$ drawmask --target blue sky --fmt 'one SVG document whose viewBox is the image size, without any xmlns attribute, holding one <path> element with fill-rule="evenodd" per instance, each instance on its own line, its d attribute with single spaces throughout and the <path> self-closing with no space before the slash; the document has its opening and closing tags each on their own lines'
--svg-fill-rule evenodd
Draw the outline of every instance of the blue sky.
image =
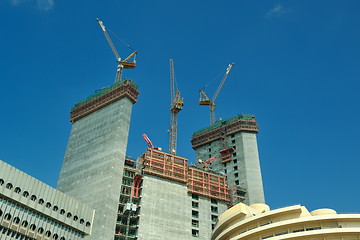
<svg viewBox="0 0 360 240">
<path fill-rule="evenodd" d="M 169 59 L 174 58 L 176 81 L 185 102 L 184 110 L 179 114 L 178 153 L 194 162 L 195 153 L 191 148 L 190 139 L 194 131 L 209 124 L 209 109 L 198 105 L 198 90 L 206 84 L 210 85 L 204 90 L 211 96 L 214 92 L 227 65 L 232 62 L 236 63 L 216 101 L 216 117 L 227 118 L 239 113 L 255 114 L 260 127 L 258 142 L 267 204 L 274 208 L 300 203 L 312 210 L 323 207 L 333 208 L 339 212 L 360 212 L 358 201 L 360 194 L 358 190 L 360 161 L 358 152 L 360 131 L 359 94 L 360 60 L 360 2 L 356 0 L 273 0 L 177 1 L 162 0 L 136 1 L 1 0 L 0 5 L 0 54 L 0 82 L 0 159 L 51 185 L 56 185 L 71 126 L 69 112 L 73 104 L 93 93 L 97 89 L 112 84 L 115 76 L 116 61 L 95 19 L 100 18 L 110 30 L 138 51 L 137 69 L 125 71 L 124 76 L 135 80 L 140 88 L 139 102 L 134 105 L 127 154 L 137 158 L 147 147 L 140 135 L 146 132 L 155 145 L 168 149 L 168 134 L 170 114 Z M 125 57 L 132 52 L 112 33 L 111 35 L 120 55 Z"/>
</svg>

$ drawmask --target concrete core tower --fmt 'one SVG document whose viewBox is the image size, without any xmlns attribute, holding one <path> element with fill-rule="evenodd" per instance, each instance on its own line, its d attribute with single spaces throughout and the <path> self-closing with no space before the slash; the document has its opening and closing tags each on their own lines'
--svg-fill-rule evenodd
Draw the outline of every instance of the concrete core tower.
<svg viewBox="0 0 360 240">
<path fill-rule="evenodd" d="M 200 159 L 209 165 L 214 171 L 222 173 L 226 175 L 229 187 L 233 191 L 238 191 L 242 189 L 247 191 L 244 201 L 246 204 L 259 203 L 264 203 L 264 195 L 257 144 L 256 135 L 258 132 L 258 125 L 253 115 L 240 114 L 225 120 L 220 120 L 208 127 L 199 130 L 194 133 L 191 141 L 193 149 L 196 151 L 196 157 L 197 161 Z"/>
<path fill-rule="evenodd" d="M 134 82 L 127 80 L 123 80 L 98 91 L 94 94 L 75 105 L 71 111 L 71 122 L 73 123 L 62 167 L 58 181 L 57 188 L 68 195 L 86 204 L 95 209 L 95 215 L 93 227 L 93 231 L 89 239 L 114 239 L 114 234 L 122 179 L 125 159 L 132 106 L 137 101 L 138 91 Z"/>
</svg>

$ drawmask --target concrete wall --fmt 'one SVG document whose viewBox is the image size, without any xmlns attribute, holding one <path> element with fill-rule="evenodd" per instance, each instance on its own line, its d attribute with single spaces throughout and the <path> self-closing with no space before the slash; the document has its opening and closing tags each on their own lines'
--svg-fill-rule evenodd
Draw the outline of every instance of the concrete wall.
<svg viewBox="0 0 360 240">
<path fill-rule="evenodd" d="M 226 163 L 221 163 L 221 159 L 219 151 L 224 148 L 224 146 L 221 140 L 217 140 L 208 144 L 201 146 L 196 149 L 196 160 L 201 159 L 204 161 L 211 157 L 216 156 L 217 160 L 210 165 L 213 170 L 218 172 L 223 173 L 227 176 L 227 181 L 229 185 L 235 184 L 236 185 L 247 189 L 246 198 L 244 202 L 247 204 L 258 203 L 264 203 L 264 195 L 258 150 L 257 146 L 256 133 L 239 132 L 232 135 L 228 135 L 224 140 L 229 148 L 231 146 L 236 149 L 233 153 L 232 160 Z M 199 164 L 197 165 L 201 166 L 203 165 Z"/>
<path fill-rule="evenodd" d="M 191 239 L 208 240 L 211 236 L 213 222 L 211 216 L 218 216 L 227 210 L 227 203 L 220 201 L 216 201 L 212 203 L 211 199 L 199 196 L 194 198 L 189 194 L 186 184 L 181 183 L 150 175 L 143 175 L 140 215 L 138 237 L 139 240 L 156 240 L 160 239 L 183 240 Z M 198 237 L 192 237 L 192 230 L 198 231 Z M 198 217 L 196 218 L 191 215 L 193 211 L 198 211 Z M 198 221 L 198 227 L 192 226 L 192 220 Z M 217 213 L 212 211 L 212 206 L 217 208 Z M 197 207 L 193 207 L 193 202 L 197 203 Z"/>
<path fill-rule="evenodd" d="M 184 184 L 149 175 L 144 175 L 143 178 L 142 188 L 140 218 L 139 222 L 138 237 L 139 240 L 154 240 L 163 239 L 180 240 L 191 239 L 191 197 L 188 196 L 187 191 L 187 186 Z"/>
<path fill-rule="evenodd" d="M 132 102 L 127 98 L 123 98 L 84 117 L 73 123 L 57 187 L 61 191 L 87 204 L 95 209 L 95 216 L 92 235 L 89 239 L 113 239 L 114 235 L 121 184 L 127 144 L 129 127 L 132 108 Z"/>
<path fill-rule="evenodd" d="M 221 214 L 227 210 L 227 204 L 218 200 L 214 203 L 211 202 L 211 199 L 203 197 L 200 196 L 198 201 L 199 205 L 199 238 L 197 239 L 205 240 L 209 240 L 211 237 L 212 230 L 212 226 L 216 224 L 216 223 L 217 222 L 212 220 L 212 216 L 216 216 L 216 219 Z M 217 209 L 217 213 L 216 211 L 212 212 L 212 207 L 218 208 Z M 195 208 L 192 209 L 196 210 Z"/>
<path fill-rule="evenodd" d="M 238 143 L 235 145 L 242 149 L 237 156 L 238 162 L 239 176 L 242 176 L 240 180 L 240 186 L 247 189 L 246 199 L 245 204 L 261 203 L 265 203 L 262 179 L 257 144 L 256 138 L 256 134 L 252 133 L 240 132 L 237 136 Z"/>
</svg>

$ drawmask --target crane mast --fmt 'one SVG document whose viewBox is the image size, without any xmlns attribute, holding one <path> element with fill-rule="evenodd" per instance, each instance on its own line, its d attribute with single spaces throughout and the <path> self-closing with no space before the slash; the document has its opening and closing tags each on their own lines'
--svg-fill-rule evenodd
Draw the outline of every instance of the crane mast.
<svg viewBox="0 0 360 240">
<path fill-rule="evenodd" d="M 105 26 L 102 21 L 97 18 L 98 19 L 96 19 L 100 26 L 110 47 L 116 58 L 117 63 L 118 61 L 117 71 L 116 75 L 115 82 L 121 81 L 123 69 L 131 69 L 136 67 L 136 57 L 137 51 L 135 51 L 132 53 L 126 58 L 122 60 L 111 39 L 107 31 L 106 30 Z M 132 57 L 133 59 L 133 61 L 132 62 L 128 62 Z"/>
<path fill-rule="evenodd" d="M 171 102 L 171 106 L 170 110 L 171 114 L 170 125 L 169 136 L 170 134 L 169 149 L 169 153 L 174 154 L 176 154 L 177 136 L 177 119 L 178 113 L 182 110 L 183 104 L 183 98 L 180 97 L 180 91 L 176 90 L 175 84 L 174 63 L 173 59 L 170 59 L 170 86 Z"/>
<path fill-rule="evenodd" d="M 210 107 L 210 123 L 211 125 L 215 123 L 215 101 L 227 78 L 234 64 L 235 63 L 230 63 L 232 64 L 229 64 L 223 77 L 213 97 L 210 99 L 202 89 L 199 90 L 200 94 L 200 96 L 199 105 L 208 106 Z"/>
</svg>

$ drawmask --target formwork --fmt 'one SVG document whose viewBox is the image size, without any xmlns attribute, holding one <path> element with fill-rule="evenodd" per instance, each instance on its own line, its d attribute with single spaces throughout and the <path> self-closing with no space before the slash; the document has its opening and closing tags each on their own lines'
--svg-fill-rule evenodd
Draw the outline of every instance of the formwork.
<svg viewBox="0 0 360 240">
<path fill-rule="evenodd" d="M 127 97 L 131 100 L 133 104 L 137 102 L 137 97 L 139 93 L 136 85 L 133 81 L 129 80 L 122 80 L 112 85 L 97 91 L 92 95 L 88 97 L 80 102 L 74 105 L 70 113 L 70 121 L 74 122 L 81 118 L 86 116 L 122 98 Z"/>
<path fill-rule="evenodd" d="M 154 175 L 183 183 L 187 183 L 188 179 L 187 180 L 188 170 L 187 163 L 187 159 L 182 157 L 164 152 L 159 150 L 148 148 L 146 152 L 142 155 L 143 167 L 143 172 L 149 174 Z"/>
<path fill-rule="evenodd" d="M 226 177 L 222 176 L 191 167 L 189 167 L 188 178 L 188 192 L 214 199 L 217 199 L 228 202 L 230 201 L 229 191 L 227 186 Z"/>
<path fill-rule="evenodd" d="M 232 153 L 234 152 L 234 148 L 233 147 L 230 147 L 220 150 L 221 163 L 225 163 L 231 161 L 232 159 Z"/>
<path fill-rule="evenodd" d="M 249 132 L 258 133 L 258 125 L 253 115 L 240 114 L 228 119 L 216 122 L 216 123 L 208 127 L 199 130 L 194 133 L 192 139 L 191 138 L 192 148 L 195 149 L 198 147 L 209 143 L 222 138 L 224 134 L 229 135 L 234 134 L 238 132 Z"/>
<path fill-rule="evenodd" d="M 157 150 L 156 149 L 148 148 L 141 158 L 143 171 L 144 174 L 149 174 L 188 184 L 188 193 L 194 193 L 205 197 L 222 200 L 223 201 L 230 202 L 229 191 L 226 181 L 226 178 L 213 172 L 209 172 L 193 167 L 189 167 L 187 163 L 188 159 L 182 157 Z"/>
</svg>

